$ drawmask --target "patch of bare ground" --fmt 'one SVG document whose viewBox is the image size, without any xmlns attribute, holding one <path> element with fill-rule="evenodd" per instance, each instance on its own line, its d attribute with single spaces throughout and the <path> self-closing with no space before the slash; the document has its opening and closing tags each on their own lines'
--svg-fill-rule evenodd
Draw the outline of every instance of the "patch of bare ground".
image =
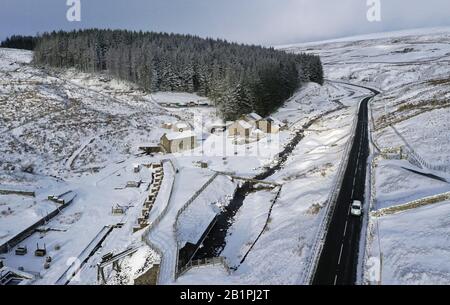
<svg viewBox="0 0 450 305">
<path fill-rule="evenodd" d="M 311 205 L 306 212 L 306 214 L 311 215 L 317 215 L 323 207 L 324 205 L 325 204 L 315 203 Z"/>
</svg>

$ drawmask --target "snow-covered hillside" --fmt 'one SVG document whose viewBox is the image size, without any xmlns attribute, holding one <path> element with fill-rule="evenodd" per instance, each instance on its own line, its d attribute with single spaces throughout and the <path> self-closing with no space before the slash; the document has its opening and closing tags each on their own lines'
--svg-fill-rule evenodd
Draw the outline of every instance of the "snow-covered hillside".
<svg viewBox="0 0 450 305">
<path fill-rule="evenodd" d="M 327 80 L 324 86 L 306 84 L 273 114 L 274 118 L 287 124 L 287 128 L 276 135 L 264 135 L 257 141 L 239 144 L 226 132 L 210 133 L 210 128 L 218 119 L 216 110 L 208 100 L 193 94 L 161 92 L 150 94 L 129 83 L 73 70 L 42 69 L 31 66 L 32 52 L 0 48 L 0 192 L 0 244 L 3 244 L 61 205 L 48 199 L 51 194 L 74 200 L 56 216 L 42 225 L 19 245 L 29 248 L 25 256 L 15 255 L 16 246 L 0 257 L 9 268 L 20 269 L 35 276 L 33 284 L 97 284 L 97 265 L 104 255 L 129 250 L 133 252 L 122 259 L 122 272 L 106 268 L 105 279 L 108 284 L 131 284 L 151 267 L 160 265 L 159 283 L 168 284 L 293 284 L 306 283 L 323 222 L 328 212 L 328 201 L 335 186 L 360 101 L 370 91 L 352 84 L 378 88 L 382 91 L 370 104 L 371 153 L 366 206 L 370 206 L 371 213 L 366 213 L 360 251 L 360 282 L 389 284 L 448 283 L 450 249 L 443 235 L 450 235 L 446 214 L 449 204 L 448 197 L 439 195 L 450 191 L 449 121 L 450 115 L 450 29 L 435 29 L 346 39 L 281 47 L 290 52 L 307 52 L 321 55 Z M 200 242 L 209 225 L 229 204 L 244 180 L 266 173 L 264 183 L 248 192 L 227 227 L 219 264 L 185 269 L 176 279 L 177 251 L 188 243 Z M 159 143 L 161 136 L 168 131 L 162 124 L 185 121 L 195 127 L 196 149 L 179 153 L 143 155 L 138 147 Z M 164 176 L 148 218 L 150 225 L 144 230 L 134 231 L 143 213 L 143 204 L 155 187 L 155 169 L 143 166 L 163 161 Z M 36 245 L 45 246 L 52 261 L 49 268 L 45 268 L 45 258 L 33 256 Z M 112 207 L 123 207 L 124 214 L 112 214 Z M 125 187 L 131 182 L 142 182 L 138 187 Z M 287 150 L 284 159 L 277 155 Z"/>
<path fill-rule="evenodd" d="M 226 133 L 211 134 L 206 127 L 217 121 L 216 111 L 209 101 L 195 95 L 182 93 L 163 93 L 149 94 L 126 82 L 120 82 L 103 75 L 95 75 L 69 70 L 42 69 L 31 66 L 32 52 L 1 48 L 0 53 L 0 129 L 1 135 L 0 190 L 32 191 L 34 196 L 16 194 L 0 195 L 0 240 L 3 244 L 60 206 L 47 198 L 51 195 L 69 196 L 73 201 L 62 211 L 18 245 L 28 247 L 28 255 L 22 256 L 14 255 L 17 245 L 1 258 L 7 266 L 36 275 L 34 284 L 98 283 L 96 265 L 104 255 L 138 247 L 139 251 L 124 259 L 124 271 L 120 273 L 107 269 L 106 279 L 111 283 L 133 283 L 134 278 L 162 259 L 161 273 L 174 268 L 170 259 L 175 257 L 171 245 L 176 245 L 177 238 L 186 239 L 198 238 L 218 209 L 202 209 L 203 205 L 230 198 L 238 182 L 225 183 L 230 179 L 225 172 L 203 192 L 179 218 L 180 234 L 173 234 L 174 225 L 183 206 L 216 171 L 229 172 L 238 177 L 249 178 L 263 172 L 277 162 L 276 156 L 299 132 L 305 135 L 304 145 L 295 149 L 288 161 L 290 169 L 281 171 L 269 179 L 286 185 L 272 211 L 271 224 L 254 248 L 255 257 L 248 255 L 249 267 L 242 267 L 231 280 L 235 282 L 256 282 L 257 274 L 264 273 L 261 262 L 268 259 L 269 249 L 281 241 L 280 235 L 286 236 L 285 249 L 306 248 L 299 252 L 288 252 L 273 268 L 288 268 L 292 256 L 301 262 L 311 260 L 309 249 L 314 241 L 317 226 L 323 216 L 323 207 L 346 141 L 359 98 L 364 93 L 356 88 L 330 83 L 322 87 L 308 83 L 273 116 L 287 123 L 288 128 L 275 135 L 262 137 L 258 142 L 237 145 Z M 244 207 L 239 211 L 230 230 L 235 238 L 227 237 L 227 247 L 223 252 L 229 264 L 234 264 L 254 241 L 269 210 L 273 192 L 261 190 L 246 199 Z M 199 146 L 195 150 L 174 154 L 141 155 L 138 146 L 155 145 L 166 131 L 161 125 L 185 120 L 195 128 Z M 177 173 L 167 173 L 156 202 L 149 216 L 150 222 L 162 217 L 160 224 L 149 234 L 143 230 L 133 233 L 144 202 L 153 184 L 152 177 L 153 170 L 143 167 L 138 173 L 134 172 L 136 164 L 144 165 L 171 159 Z M 36 245 L 45 246 L 52 261 L 49 269 L 44 268 L 45 258 L 31 257 Z M 171 242 L 161 245 L 161 255 L 146 246 L 145 240 L 154 243 L 157 236 L 172 238 Z M 263 283 L 297 282 L 279 275 L 272 277 L 267 273 Z M 258 212 L 259 216 L 246 230 L 241 224 Z M 126 210 L 122 215 L 112 214 L 112 208 L 119 206 Z M 136 188 L 125 187 L 131 181 L 141 181 L 142 185 Z M 301 264 L 291 272 L 301 278 L 303 269 Z M 299 227 L 291 227 L 288 223 L 298 223 L 298 217 L 306 219 Z M 314 122 L 310 131 L 303 131 L 301 127 Z M 313 192 L 315 180 L 324 186 Z M 208 168 L 199 168 L 199 161 L 207 162 Z M 256 200 L 265 202 L 260 206 L 250 203 Z M 192 226 L 193 216 L 201 219 Z M 296 159 L 310 161 L 299 164 Z M 301 199 L 301 207 L 295 203 Z"/>
</svg>

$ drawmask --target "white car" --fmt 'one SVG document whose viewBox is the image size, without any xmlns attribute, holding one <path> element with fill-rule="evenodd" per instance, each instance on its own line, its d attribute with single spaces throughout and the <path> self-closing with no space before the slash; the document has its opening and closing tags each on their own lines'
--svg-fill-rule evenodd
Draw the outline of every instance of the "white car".
<svg viewBox="0 0 450 305">
<path fill-rule="evenodd" d="M 361 201 L 355 200 L 354 200 L 351 207 L 351 215 L 356 216 L 361 216 L 362 212 L 362 205 Z"/>
</svg>

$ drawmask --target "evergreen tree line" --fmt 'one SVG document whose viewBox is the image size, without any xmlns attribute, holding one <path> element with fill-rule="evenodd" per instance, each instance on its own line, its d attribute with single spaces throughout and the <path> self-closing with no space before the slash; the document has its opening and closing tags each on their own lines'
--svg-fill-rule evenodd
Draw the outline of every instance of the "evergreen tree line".
<svg viewBox="0 0 450 305">
<path fill-rule="evenodd" d="M 32 36 L 31 36 L 12 35 L 14 36 L 9 37 L 0 43 L 0 47 L 3 48 L 13 48 L 18 49 L 33 50 L 35 46 L 36 42 L 36 38 Z"/>
<path fill-rule="evenodd" d="M 323 84 L 323 74 L 321 62 L 318 56 L 303 54 L 290 54 L 270 48 L 243 45 L 222 40 L 204 39 L 194 36 L 162 33 L 91 29 L 78 31 L 46 33 L 38 37 L 34 55 L 34 64 L 63 68 L 73 67 L 85 72 L 105 72 L 117 78 L 133 82 L 150 92 L 163 91 L 174 91 L 195 93 L 210 98 L 222 112 L 224 119 L 234 119 L 242 114 L 254 111 L 266 115 L 272 112 L 294 93 L 303 82 L 311 81 Z"/>
</svg>

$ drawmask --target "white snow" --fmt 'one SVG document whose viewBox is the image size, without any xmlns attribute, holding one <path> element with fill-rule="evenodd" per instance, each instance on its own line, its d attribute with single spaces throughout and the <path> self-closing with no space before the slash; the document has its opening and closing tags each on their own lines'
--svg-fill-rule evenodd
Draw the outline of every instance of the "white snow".
<svg viewBox="0 0 450 305">
<path fill-rule="evenodd" d="M 166 134 L 167 139 L 170 140 L 181 139 L 185 139 L 193 137 L 197 136 L 196 135 L 194 131 L 188 130 L 189 131 L 177 132 L 173 132 Z"/>
<path fill-rule="evenodd" d="M 233 183 L 229 177 L 221 175 L 218 175 L 212 182 L 188 207 L 180 216 L 178 220 L 177 235 L 178 246 L 181 248 L 188 242 L 192 244 L 196 244 L 214 218 L 220 211 L 222 206 L 227 205 L 230 198 L 233 194 L 236 187 L 236 183 Z"/>
<path fill-rule="evenodd" d="M 397 33 L 387 33 L 339 40 L 282 47 L 286 51 L 321 54 L 327 80 L 324 85 L 306 84 L 271 116 L 276 120 L 287 124 L 289 129 L 251 143 L 236 145 L 227 133 L 209 134 L 206 127 L 218 121 L 214 107 L 201 107 L 211 102 L 196 95 L 184 93 L 146 93 L 130 83 L 115 80 L 103 75 L 95 75 L 74 71 L 41 70 L 30 65 L 33 52 L 0 49 L 0 189 L 35 190 L 36 198 L 17 195 L 0 195 L 0 242 L 4 242 L 56 207 L 46 196 L 71 190 L 76 196 L 72 204 L 45 225 L 50 231 L 31 235 L 22 244 L 28 246 L 29 254 L 21 258 L 11 252 L 3 255 L 7 266 L 41 274 L 35 284 L 52 284 L 65 274 L 74 258 L 84 258 L 110 226 L 123 223 L 123 228 L 114 228 L 70 284 L 97 283 L 96 265 L 105 253 L 122 251 L 131 246 L 141 247 L 137 253 L 123 261 L 123 273 L 107 272 L 109 282 L 127 284 L 161 258 L 141 241 L 142 234 L 162 251 L 160 282 L 182 284 L 304 284 L 305 272 L 312 259 L 312 251 L 344 150 L 359 101 L 369 92 L 351 83 L 382 89 L 382 93 L 372 101 L 370 112 L 374 143 L 382 152 L 408 146 L 421 156 L 422 168 L 403 160 L 388 160 L 379 155 L 373 174 L 373 209 L 392 206 L 450 190 L 449 184 L 413 173 L 409 169 L 449 179 L 449 119 L 450 28 L 440 28 Z M 380 218 L 370 217 L 365 266 L 366 281 L 377 281 L 377 269 L 383 268 L 381 282 L 387 284 L 444 284 L 449 282 L 448 247 L 448 201 Z M 187 242 L 195 243 L 206 227 L 234 192 L 237 184 L 221 174 L 178 216 L 185 204 L 217 170 L 243 177 L 253 177 L 277 162 L 277 155 L 297 132 L 310 120 L 314 121 L 283 167 L 266 180 L 282 184 L 280 195 L 274 205 L 266 228 L 242 264 L 240 262 L 264 227 L 276 190 L 260 190 L 247 196 L 229 229 L 225 249 L 221 254 L 230 266 L 240 267 L 230 274 L 220 265 L 192 269 L 175 281 L 174 276 L 177 247 Z M 194 150 L 175 154 L 148 156 L 137 155 L 140 143 L 158 143 L 165 130 L 162 123 L 188 122 L 196 128 L 189 132 L 197 136 L 200 145 Z M 136 174 L 133 166 L 162 161 L 160 159 L 173 159 L 175 171 L 164 161 L 165 177 L 148 221 L 152 223 L 161 215 L 165 216 L 149 231 L 132 232 L 150 188 L 152 171 L 145 166 Z M 44 258 L 33 257 L 36 243 L 45 244 L 52 258 L 51 269 L 43 269 Z M 113 216 L 110 209 L 116 204 L 127 207 L 123 216 Z M 127 181 L 143 181 L 141 188 L 125 188 Z M 380 266 L 378 236 L 382 247 L 383 259 Z M 207 162 L 208 169 L 198 168 L 198 161 Z M 372 230 L 378 222 L 380 234 Z M 177 232 L 174 225 L 178 217 Z"/>
<path fill-rule="evenodd" d="M 387 285 L 397 284 L 404 285 L 424 285 L 432 284 L 445 285 L 450 282 L 450 262 L 448 258 L 450 254 L 450 245 L 449 241 L 450 231 L 449 221 L 450 201 L 441 203 L 382 217 L 374 224 L 379 229 L 374 229 L 373 244 L 370 254 L 371 260 L 368 265 L 372 267 L 372 271 L 376 276 L 372 279 L 373 283 L 380 280 L 381 273 L 381 283 Z M 373 262 L 379 261 L 381 252 L 382 258 L 382 270 L 375 270 L 380 267 L 379 263 L 372 266 Z"/>
</svg>

